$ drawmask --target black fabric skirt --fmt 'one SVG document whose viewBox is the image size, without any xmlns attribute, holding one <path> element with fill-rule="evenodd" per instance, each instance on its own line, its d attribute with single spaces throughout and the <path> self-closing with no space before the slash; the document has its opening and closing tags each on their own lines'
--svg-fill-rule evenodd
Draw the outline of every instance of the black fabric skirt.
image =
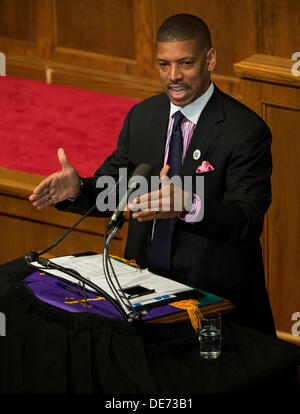
<svg viewBox="0 0 300 414">
<path fill-rule="evenodd" d="M 111 319 L 94 314 L 80 313 L 72 313 L 56 308 L 39 300 L 27 286 L 23 279 L 33 271 L 27 265 L 25 259 L 21 258 L 0 267 L 0 311 L 6 316 L 6 336 L 0 337 L 0 393 L 37 393 L 64 394 L 68 393 L 85 394 L 96 393 L 107 394 L 206 394 L 252 392 L 273 392 L 278 389 L 294 392 L 296 387 L 297 366 L 300 361 L 300 350 L 296 346 L 234 323 L 224 318 L 222 329 L 222 354 L 217 360 L 205 360 L 200 357 L 198 338 L 190 323 L 148 324 L 141 322 L 130 323 L 117 319 Z"/>
</svg>

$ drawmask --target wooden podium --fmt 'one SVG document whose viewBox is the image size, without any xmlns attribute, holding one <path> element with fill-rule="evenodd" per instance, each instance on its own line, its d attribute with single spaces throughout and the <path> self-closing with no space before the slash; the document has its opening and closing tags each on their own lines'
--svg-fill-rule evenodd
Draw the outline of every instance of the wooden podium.
<svg viewBox="0 0 300 414">
<path fill-rule="evenodd" d="M 300 336 L 292 335 L 292 327 L 295 322 L 292 318 L 293 314 L 300 311 L 300 256 L 299 252 L 300 240 L 300 175 L 299 171 L 300 159 L 300 76 L 295 76 L 296 61 L 267 55 L 256 54 L 234 65 L 235 72 L 241 77 L 242 95 L 242 102 L 259 114 L 266 122 L 270 128 L 273 136 L 272 149 L 273 163 L 272 186 L 272 204 L 266 216 L 262 240 L 267 287 L 270 299 L 278 336 L 284 339 L 300 344 Z M 300 67 L 298 67 L 298 75 L 300 75 Z"/>
</svg>

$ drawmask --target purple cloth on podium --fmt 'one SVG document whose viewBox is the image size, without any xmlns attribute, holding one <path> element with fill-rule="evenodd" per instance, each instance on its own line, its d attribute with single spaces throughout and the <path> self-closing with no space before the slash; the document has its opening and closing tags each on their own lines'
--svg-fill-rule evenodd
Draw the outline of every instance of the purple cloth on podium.
<svg viewBox="0 0 300 414">
<path fill-rule="evenodd" d="M 71 312 L 86 312 L 99 314 L 109 318 L 124 319 L 117 309 L 107 299 L 103 298 L 97 294 L 86 292 L 88 306 L 86 311 L 85 301 L 84 297 L 78 294 L 68 290 L 63 287 L 59 286 L 60 281 L 56 278 L 39 271 L 35 271 L 35 272 L 26 277 L 25 281 L 28 286 L 33 292 L 37 298 L 55 307 Z M 170 305 L 163 305 L 151 309 L 148 314 L 142 318 L 144 320 L 157 318 L 166 315 L 182 311 L 182 310 Z M 63 281 L 62 284 L 78 292 L 83 293 L 78 286 L 78 288 L 73 285 Z"/>
</svg>

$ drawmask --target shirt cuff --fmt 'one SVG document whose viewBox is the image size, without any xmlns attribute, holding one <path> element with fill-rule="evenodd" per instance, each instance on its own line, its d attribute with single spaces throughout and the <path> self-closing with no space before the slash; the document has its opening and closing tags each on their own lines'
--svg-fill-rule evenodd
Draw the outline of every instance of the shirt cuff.
<svg viewBox="0 0 300 414">
<path fill-rule="evenodd" d="M 202 202 L 201 204 L 201 199 L 197 194 L 193 194 L 192 205 L 191 209 L 182 217 L 178 217 L 182 220 L 188 223 L 195 223 L 200 221 L 199 218 L 201 214 L 201 208 Z"/>
</svg>

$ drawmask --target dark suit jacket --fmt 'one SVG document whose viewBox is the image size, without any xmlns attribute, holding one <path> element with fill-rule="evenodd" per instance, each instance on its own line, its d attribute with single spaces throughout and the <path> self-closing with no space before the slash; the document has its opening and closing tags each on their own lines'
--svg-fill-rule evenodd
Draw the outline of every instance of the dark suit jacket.
<svg viewBox="0 0 300 414">
<path fill-rule="evenodd" d="M 261 248 L 259 238 L 262 230 L 264 215 L 271 203 L 271 192 L 270 179 L 272 164 L 270 148 L 271 142 L 271 133 L 262 119 L 251 110 L 222 92 L 215 87 L 214 93 L 201 114 L 188 149 L 182 168 L 182 176 L 190 175 L 195 177 L 195 171 L 202 161 L 206 160 L 214 167 L 214 171 L 204 174 L 204 217 L 201 222 L 190 224 L 178 219 L 173 235 L 171 277 L 178 280 L 229 299 L 235 304 L 236 308 L 231 317 L 246 325 L 268 332 L 274 332 L 273 321 L 265 285 Z M 151 175 L 159 176 L 163 163 L 170 105 L 168 97 L 163 94 L 148 99 L 133 107 L 125 119 L 116 150 L 95 173 L 95 177 L 85 179 L 82 194 L 72 203 L 65 201 L 56 206 L 63 210 L 84 213 L 94 203 L 97 192 L 95 186 L 96 177 L 103 175 L 118 177 L 118 168 L 127 167 L 130 174 L 138 164 L 147 163 L 151 165 Z M 151 240 L 152 222 L 142 223 L 130 219 L 128 237 L 125 254 L 126 258 L 135 259 L 143 268 L 148 266 L 147 256 Z M 193 154 L 197 148 L 201 151 L 201 158 L 194 161 Z"/>
</svg>

